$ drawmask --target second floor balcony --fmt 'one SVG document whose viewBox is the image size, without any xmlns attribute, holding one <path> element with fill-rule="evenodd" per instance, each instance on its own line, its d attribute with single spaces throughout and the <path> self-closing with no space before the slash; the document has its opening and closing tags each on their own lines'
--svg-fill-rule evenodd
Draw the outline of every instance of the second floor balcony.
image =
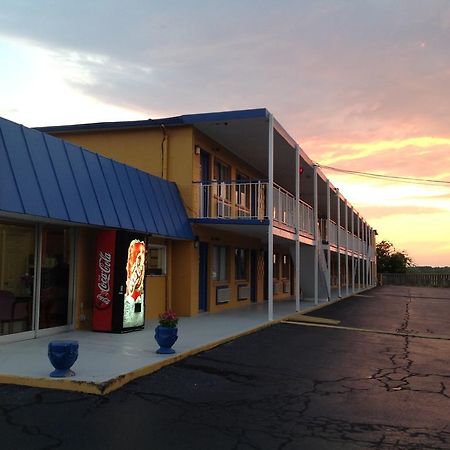
<svg viewBox="0 0 450 450">
<path fill-rule="evenodd" d="M 268 223 L 269 215 L 267 204 L 267 198 L 269 187 L 269 182 L 261 180 L 252 181 L 246 180 L 237 180 L 233 181 L 217 181 L 195 182 L 199 203 L 197 219 L 250 220 L 262 222 Z M 327 234 L 327 219 L 319 219 L 318 224 L 319 235 L 322 241 L 327 241 L 332 245 L 359 254 L 367 254 L 372 255 L 373 251 L 365 240 L 342 227 L 337 225 L 332 219 L 329 223 L 330 228 Z M 295 220 L 295 196 L 275 183 L 273 189 L 273 206 L 272 215 L 274 227 L 285 229 L 294 233 L 296 225 Z M 300 199 L 299 206 L 299 227 L 302 234 L 312 239 L 314 238 L 314 217 L 313 208 Z"/>
<path fill-rule="evenodd" d="M 194 183 L 198 189 L 199 207 L 198 218 L 209 219 L 234 219 L 267 221 L 269 217 L 267 198 L 269 183 L 265 181 L 234 180 L 236 181 L 211 181 Z M 278 185 L 274 184 L 273 193 L 273 208 L 272 215 L 274 226 L 295 230 L 295 196 Z M 314 232 L 313 208 L 305 202 L 299 201 L 299 225 L 300 231 L 312 237 Z"/>
</svg>

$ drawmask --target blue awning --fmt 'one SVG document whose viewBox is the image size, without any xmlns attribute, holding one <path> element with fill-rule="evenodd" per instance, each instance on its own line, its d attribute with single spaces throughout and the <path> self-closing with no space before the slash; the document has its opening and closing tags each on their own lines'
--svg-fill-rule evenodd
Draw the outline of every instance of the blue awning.
<svg viewBox="0 0 450 450">
<path fill-rule="evenodd" d="M 0 212 L 29 215 L 80 224 L 124 229 L 154 234 L 159 236 L 186 239 L 193 239 L 192 230 L 176 184 L 102 156 L 63 140 L 0 118 Z"/>
</svg>

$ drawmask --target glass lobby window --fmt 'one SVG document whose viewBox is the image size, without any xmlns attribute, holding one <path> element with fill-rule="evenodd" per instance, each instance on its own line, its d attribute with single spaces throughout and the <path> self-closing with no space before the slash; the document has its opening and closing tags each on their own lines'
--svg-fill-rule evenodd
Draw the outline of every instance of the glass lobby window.
<svg viewBox="0 0 450 450">
<path fill-rule="evenodd" d="M 228 281 L 228 248 L 224 246 L 213 246 L 213 262 L 212 279 L 215 281 Z"/>
<path fill-rule="evenodd" d="M 6 222 L 0 222 L 0 335 L 17 333 L 32 330 L 33 304 L 34 266 L 35 254 L 35 230 L 34 226 L 19 225 Z"/>
<path fill-rule="evenodd" d="M 39 328 L 43 329 L 58 326 L 68 325 L 69 286 L 70 276 L 71 252 L 71 234 L 70 229 L 47 227 L 43 227 L 42 232 L 42 252 L 39 319 Z"/>
<path fill-rule="evenodd" d="M 150 275 L 166 275 L 166 246 L 160 245 L 148 245 L 147 250 L 147 269 L 146 273 Z"/>
<path fill-rule="evenodd" d="M 246 280 L 248 277 L 248 250 L 240 248 L 235 248 L 235 280 Z"/>
</svg>

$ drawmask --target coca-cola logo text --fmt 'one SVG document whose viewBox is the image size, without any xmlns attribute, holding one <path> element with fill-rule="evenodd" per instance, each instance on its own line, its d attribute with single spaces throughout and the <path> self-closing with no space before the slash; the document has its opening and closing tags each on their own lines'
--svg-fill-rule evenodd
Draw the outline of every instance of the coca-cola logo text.
<svg viewBox="0 0 450 450">
<path fill-rule="evenodd" d="M 105 309 L 110 305 L 111 301 L 111 289 L 110 285 L 111 273 L 111 267 L 112 255 L 108 252 L 104 252 L 100 251 L 98 259 L 98 277 L 97 282 L 98 292 L 96 296 L 95 306 L 100 309 Z"/>
</svg>

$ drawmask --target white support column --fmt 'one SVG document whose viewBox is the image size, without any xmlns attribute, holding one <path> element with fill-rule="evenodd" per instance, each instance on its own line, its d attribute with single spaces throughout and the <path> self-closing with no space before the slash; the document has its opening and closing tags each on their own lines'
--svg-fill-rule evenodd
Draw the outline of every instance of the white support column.
<svg viewBox="0 0 450 450">
<path fill-rule="evenodd" d="M 377 285 L 376 263 L 376 238 L 375 231 L 376 230 L 372 229 L 372 249 L 373 255 L 372 274 L 372 285 L 375 286 Z"/>
<path fill-rule="evenodd" d="M 274 178 L 273 155 L 274 157 L 273 126 L 273 118 L 272 114 L 269 114 L 268 123 L 268 216 L 269 220 L 268 239 L 268 263 L 267 267 L 268 271 L 268 320 L 273 321 L 273 200 Z"/>
<path fill-rule="evenodd" d="M 349 273 L 348 264 L 349 242 L 348 220 L 348 202 L 346 198 L 345 200 L 345 216 L 344 223 L 346 236 L 345 243 L 345 269 L 346 291 L 346 296 L 350 295 L 349 294 Z"/>
<path fill-rule="evenodd" d="M 354 210 L 352 205 L 351 210 L 351 223 L 352 243 L 352 249 L 351 264 L 352 284 L 352 292 L 354 295 L 355 291 L 355 269 L 354 258 L 356 243 L 354 232 Z"/>
<path fill-rule="evenodd" d="M 358 291 L 361 290 L 361 267 L 362 249 L 362 245 L 361 236 L 362 238 L 361 229 L 361 219 L 358 213 L 357 218 L 357 223 L 358 243 Z"/>
<path fill-rule="evenodd" d="M 374 245 L 375 237 L 373 228 L 371 228 L 371 243 L 372 255 L 371 272 L 371 276 L 372 286 L 375 286 L 376 282 L 375 277 L 375 268 L 374 261 L 376 258 L 376 249 Z"/>
<path fill-rule="evenodd" d="M 318 194 L 317 171 L 317 164 L 314 164 L 313 169 L 314 170 L 313 177 L 313 182 L 314 202 L 313 209 L 314 231 L 314 243 L 315 247 L 314 256 L 314 304 L 317 305 L 318 303 L 318 263 L 319 265 L 318 256 L 319 247 L 318 242 L 319 237 L 318 228 Z"/>
<path fill-rule="evenodd" d="M 367 240 L 367 224 L 365 220 L 364 219 L 363 226 L 363 245 L 364 257 L 363 262 L 364 260 L 364 265 L 363 280 L 364 288 L 367 288 L 368 285 L 367 280 L 367 268 L 368 261 Z"/>
<path fill-rule="evenodd" d="M 371 261 L 370 250 L 370 228 L 367 222 L 366 223 L 366 250 L 367 258 L 366 256 L 367 261 L 366 274 L 366 284 L 368 288 L 370 285 L 370 265 Z"/>
<path fill-rule="evenodd" d="M 369 286 L 372 286 L 373 284 L 372 271 L 372 259 L 373 255 L 372 248 L 372 229 L 369 225 L 368 249 L 369 247 Z"/>
<path fill-rule="evenodd" d="M 340 252 L 341 242 L 341 224 L 340 203 L 340 199 L 339 190 L 337 187 L 336 191 L 337 207 L 337 268 L 338 290 L 338 298 L 342 298 L 341 289 L 341 260 L 340 256 L 341 256 Z"/>
<path fill-rule="evenodd" d="M 329 300 L 331 300 L 331 252 L 330 248 L 331 236 L 331 198 L 330 183 L 327 179 L 326 186 L 326 190 L 327 196 L 326 200 L 327 208 L 327 219 L 326 228 L 327 232 L 326 235 L 326 239 L 328 243 L 327 250 L 327 281 L 329 296 Z"/>
<path fill-rule="evenodd" d="M 296 182 L 295 203 L 295 207 L 294 211 L 295 215 L 296 240 L 295 245 L 295 291 L 296 307 L 296 311 L 300 311 L 301 307 L 300 302 L 300 220 L 299 216 L 300 212 L 300 149 L 297 144 L 295 148 L 296 156 L 296 161 L 295 168 L 296 172 L 295 177 Z"/>
</svg>

